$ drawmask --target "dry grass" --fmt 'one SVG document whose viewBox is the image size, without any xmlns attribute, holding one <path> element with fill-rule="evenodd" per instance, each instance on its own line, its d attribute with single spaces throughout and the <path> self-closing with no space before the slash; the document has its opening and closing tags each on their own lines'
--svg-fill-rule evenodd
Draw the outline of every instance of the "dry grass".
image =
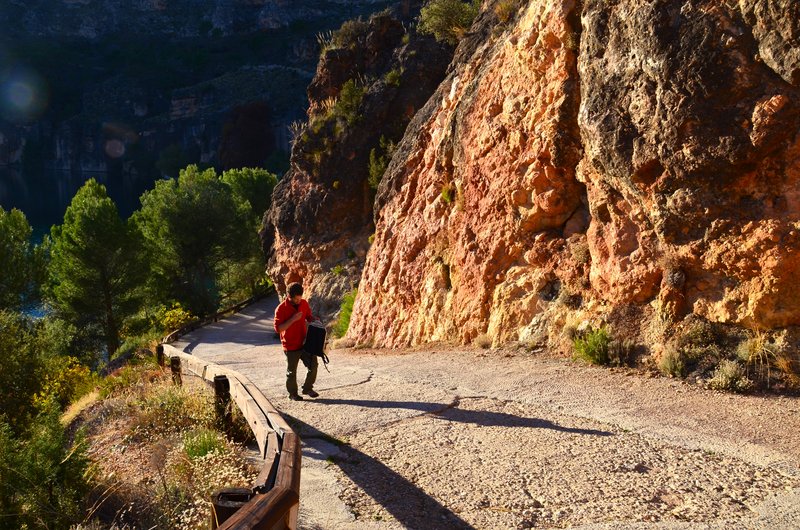
<svg viewBox="0 0 800 530">
<path fill-rule="evenodd" d="M 70 405 L 61 417 L 61 423 L 66 426 L 70 424 L 83 412 L 100 399 L 100 392 L 96 390 L 85 395 L 78 400 Z"/>
<path fill-rule="evenodd" d="M 482 349 L 489 349 L 492 345 L 492 341 L 491 337 L 487 334 L 481 334 L 476 337 L 473 342 L 474 345 Z"/>
<path fill-rule="evenodd" d="M 658 361 L 657 368 L 664 376 L 681 378 L 685 373 L 685 364 L 679 351 L 673 348 L 668 348 L 661 356 Z"/>
<path fill-rule="evenodd" d="M 769 340 L 767 334 L 761 331 L 755 331 L 737 347 L 736 353 L 737 357 L 745 366 L 747 376 L 752 375 L 758 379 L 766 381 L 767 388 L 769 388 L 772 377 L 772 367 L 777 360 L 775 346 Z"/>
<path fill-rule="evenodd" d="M 709 387 L 716 390 L 739 392 L 746 392 L 753 388 L 753 383 L 747 376 L 743 367 L 739 362 L 725 359 L 721 362 L 714 371 L 712 377 L 709 381 Z"/>
<path fill-rule="evenodd" d="M 210 493 L 224 487 L 250 487 L 258 471 L 248 464 L 243 448 L 214 429 L 213 394 L 200 380 L 186 377 L 182 387 L 173 386 L 169 372 L 142 367 L 129 367 L 127 371 L 120 371 L 126 384 L 117 381 L 109 384 L 111 391 L 106 399 L 82 414 L 84 423 L 89 431 L 90 455 L 98 469 L 101 481 L 93 497 L 95 507 L 86 524 L 93 525 L 92 519 L 100 520 L 105 528 L 173 528 L 185 530 L 206 529 L 210 518 Z M 247 426 L 240 414 L 233 414 L 237 421 L 236 431 L 246 430 Z"/>
</svg>

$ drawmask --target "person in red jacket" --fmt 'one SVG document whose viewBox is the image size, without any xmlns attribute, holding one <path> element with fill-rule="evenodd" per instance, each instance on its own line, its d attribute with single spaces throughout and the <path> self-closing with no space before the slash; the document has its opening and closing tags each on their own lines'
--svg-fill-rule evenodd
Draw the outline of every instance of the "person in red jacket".
<svg viewBox="0 0 800 530">
<path fill-rule="evenodd" d="M 302 298 L 303 288 L 300 283 L 293 283 L 288 286 L 287 297 L 275 310 L 274 327 L 279 336 L 287 359 L 287 373 L 286 386 L 291 400 L 302 401 L 303 397 L 299 395 L 296 377 L 298 364 L 301 359 L 308 370 L 302 389 L 302 393 L 314 398 L 318 397 L 318 393 L 312 389 L 317 376 L 318 362 L 316 356 L 311 355 L 304 351 L 303 347 L 307 330 L 307 323 L 316 320 L 307 301 Z"/>
</svg>

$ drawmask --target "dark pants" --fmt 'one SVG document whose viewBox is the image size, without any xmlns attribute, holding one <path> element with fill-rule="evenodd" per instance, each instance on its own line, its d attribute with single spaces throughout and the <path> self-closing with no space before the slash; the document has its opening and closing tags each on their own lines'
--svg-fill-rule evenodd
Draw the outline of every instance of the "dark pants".
<svg viewBox="0 0 800 530">
<path fill-rule="evenodd" d="M 306 391 L 312 390 L 317 376 L 318 361 L 316 356 L 310 354 L 302 350 L 284 351 L 287 359 L 287 372 L 286 387 L 290 395 L 297 395 L 298 391 L 297 381 L 296 377 L 299 362 L 301 359 L 308 370 L 302 389 Z"/>
</svg>

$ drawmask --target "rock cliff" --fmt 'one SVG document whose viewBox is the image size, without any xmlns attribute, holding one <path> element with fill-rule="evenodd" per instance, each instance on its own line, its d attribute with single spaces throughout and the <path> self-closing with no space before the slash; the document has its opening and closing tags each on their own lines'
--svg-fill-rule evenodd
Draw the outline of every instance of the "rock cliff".
<svg viewBox="0 0 800 530">
<path fill-rule="evenodd" d="M 690 314 L 752 328 L 800 326 L 800 4 L 789 0 L 742 0 L 735 2 L 658 0 L 530 0 L 504 22 L 503 2 L 485 3 L 469 34 L 461 41 L 447 77 L 409 125 L 387 169 L 375 199 L 375 235 L 365 263 L 348 335 L 359 342 L 392 347 L 438 340 L 467 343 L 486 333 L 496 344 L 511 341 L 559 345 L 561 328 L 582 319 L 604 320 L 634 336 L 653 337 Z"/>
<path fill-rule="evenodd" d="M 374 228 L 372 223 L 375 192 L 369 182 L 371 165 L 375 166 L 379 157 L 388 155 L 393 143 L 399 140 L 411 118 L 425 103 L 443 78 L 453 50 L 438 44 L 431 38 L 405 32 L 401 8 L 396 16 L 385 11 L 365 21 L 350 21 L 333 35 L 322 55 L 315 77 L 308 89 L 309 100 L 308 123 L 297 134 L 292 150 L 291 167 L 274 191 L 272 207 L 265 217 L 261 234 L 268 260 L 268 270 L 280 293 L 290 281 L 304 280 L 309 287 L 315 310 L 327 315 L 338 309 L 343 295 L 358 282 Z"/>
</svg>

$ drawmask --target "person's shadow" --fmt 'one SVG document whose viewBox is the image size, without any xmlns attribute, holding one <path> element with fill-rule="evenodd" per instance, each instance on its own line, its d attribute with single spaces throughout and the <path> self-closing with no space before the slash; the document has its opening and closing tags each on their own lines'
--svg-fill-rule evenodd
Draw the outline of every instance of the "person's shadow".
<svg viewBox="0 0 800 530">
<path fill-rule="evenodd" d="M 313 439 L 318 439 L 338 446 L 342 456 L 328 458 L 330 462 L 338 466 L 356 485 L 385 509 L 401 524 L 406 528 L 475 529 L 469 523 L 412 482 L 378 460 L 295 418 L 284 413 L 284 416 L 307 444 Z M 537 418 L 520 417 L 505 413 L 463 410 L 443 403 L 400 401 L 355 400 L 320 398 L 307 403 L 347 405 L 376 408 L 403 408 L 423 412 L 446 420 L 484 426 L 497 426 L 519 428 L 549 429 L 561 432 L 591 436 L 613 436 L 612 432 L 565 427 L 550 421 Z"/>
<path fill-rule="evenodd" d="M 399 401 L 355 400 L 320 398 L 310 402 L 325 404 L 349 405 L 372 408 L 403 408 L 431 414 L 446 420 L 483 426 L 517 427 L 547 429 L 568 433 L 597 436 L 613 436 L 613 433 L 600 430 L 565 427 L 545 419 L 524 417 L 498 412 L 463 410 L 456 406 L 451 407 L 446 404 L 421 402 Z"/>
<path fill-rule="evenodd" d="M 342 456 L 327 459 L 339 467 L 343 473 L 365 493 L 386 510 L 405 528 L 426 528 L 468 530 L 475 528 L 409 480 L 376 459 L 348 445 L 343 443 L 296 418 L 283 413 L 284 417 L 303 439 L 317 438 L 338 445 Z"/>
</svg>

